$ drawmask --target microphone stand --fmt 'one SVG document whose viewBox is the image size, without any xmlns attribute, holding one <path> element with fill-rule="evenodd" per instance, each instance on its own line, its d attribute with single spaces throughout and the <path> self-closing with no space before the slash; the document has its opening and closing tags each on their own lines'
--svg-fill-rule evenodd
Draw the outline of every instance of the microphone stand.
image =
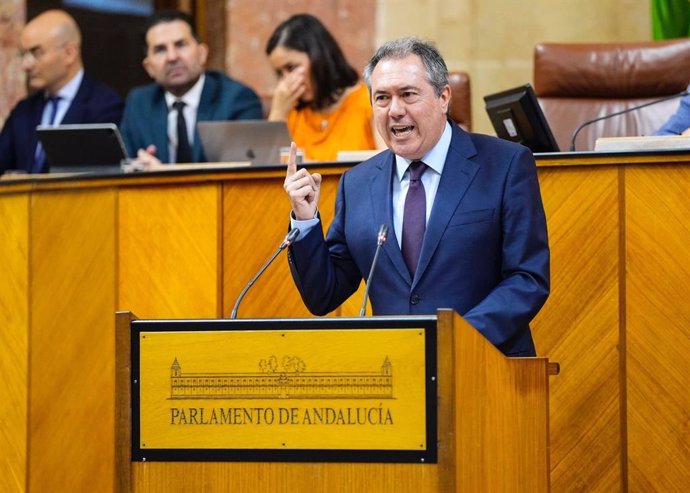
<svg viewBox="0 0 690 493">
<path fill-rule="evenodd" d="M 690 93 L 687 89 L 680 93 L 669 96 L 636 106 L 617 112 L 605 115 L 585 122 L 576 128 L 571 137 L 571 145 L 569 151 L 574 152 L 576 149 L 576 138 L 580 131 L 587 126 L 598 121 L 603 120 L 637 110 L 642 108 L 673 99 L 686 96 Z"/>
<path fill-rule="evenodd" d="M 293 228 L 288 234 L 275 252 L 243 289 L 235 303 L 230 315 L 230 319 L 236 319 L 238 309 L 241 302 L 248 291 L 263 273 L 271 264 L 274 260 L 282 251 L 293 243 L 299 235 L 299 228 Z"/>
<path fill-rule="evenodd" d="M 377 238 L 377 246 L 372 263 L 367 281 L 366 281 L 364 294 L 362 304 L 359 315 L 361 317 L 365 316 L 366 310 L 366 305 L 368 297 L 369 288 L 382 246 L 386 242 L 387 238 L 388 227 L 387 224 L 382 224 L 380 227 Z"/>
</svg>

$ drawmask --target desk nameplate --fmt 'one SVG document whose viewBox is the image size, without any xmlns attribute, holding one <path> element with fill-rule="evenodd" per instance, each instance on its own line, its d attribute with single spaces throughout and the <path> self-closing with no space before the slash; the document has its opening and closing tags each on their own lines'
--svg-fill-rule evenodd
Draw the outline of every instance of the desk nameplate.
<svg viewBox="0 0 690 493">
<path fill-rule="evenodd" d="M 384 327 L 370 319 L 360 319 L 353 328 L 353 318 L 349 324 L 320 328 L 296 321 L 197 321 L 158 323 L 136 322 L 132 323 L 133 373 L 132 379 L 133 427 L 133 460 L 266 460 L 435 462 L 435 394 L 435 323 L 404 327 L 397 324 Z"/>
</svg>

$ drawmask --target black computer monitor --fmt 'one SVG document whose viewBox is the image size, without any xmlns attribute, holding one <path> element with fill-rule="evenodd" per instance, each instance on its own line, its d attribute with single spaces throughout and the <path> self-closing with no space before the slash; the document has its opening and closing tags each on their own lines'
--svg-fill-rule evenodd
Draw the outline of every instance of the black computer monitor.
<svg viewBox="0 0 690 493">
<path fill-rule="evenodd" d="M 521 86 L 498 93 L 484 96 L 486 110 L 498 137 L 525 145 L 535 152 L 559 152 L 559 149 L 539 104 L 536 96 L 530 84 Z"/>
</svg>

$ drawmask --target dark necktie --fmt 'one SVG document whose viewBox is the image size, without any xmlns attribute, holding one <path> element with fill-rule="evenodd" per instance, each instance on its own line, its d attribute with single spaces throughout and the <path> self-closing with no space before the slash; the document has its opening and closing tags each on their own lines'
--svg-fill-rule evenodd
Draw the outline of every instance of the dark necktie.
<svg viewBox="0 0 690 493">
<path fill-rule="evenodd" d="M 31 173 L 40 173 L 44 170 L 46 162 L 46 156 L 40 140 L 37 144 L 35 155 L 35 162 Z M 59 104 L 60 96 L 52 95 L 47 98 L 46 104 L 49 108 L 49 117 L 47 125 L 52 127 L 55 123 Z"/>
<path fill-rule="evenodd" d="M 402 234 L 402 251 L 403 257 L 412 277 L 414 277 L 420 254 L 425 231 L 426 221 L 426 203 L 425 190 L 421 178 L 427 167 L 422 161 L 414 161 L 409 165 L 410 177 L 410 181 L 405 201 L 404 210 Z"/>
<path fill-rule="evenodd" d="M 183 101 L 176 101 L 173 103 L 173 107 L 177 112 L 177 138 L 176 163 L 189 163 L 192 161 L 191 152 L 187 131 L 187 126 L 183 111 L 185 104 Z"/>
</svg>

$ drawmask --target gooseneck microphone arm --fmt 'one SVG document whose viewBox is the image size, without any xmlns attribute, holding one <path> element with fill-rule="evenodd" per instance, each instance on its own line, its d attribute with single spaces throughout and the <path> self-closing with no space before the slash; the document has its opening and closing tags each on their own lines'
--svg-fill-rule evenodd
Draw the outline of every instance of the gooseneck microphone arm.
<svg viewBox="0 0 690 493">
<path fill-rule="evenodd" d="M 272 256 L 261 268 L 253 278 L 249 281 L 240 294 L 234 306 L 230 315 L 230 319 L 236 319 L 238 309 L 241 302 L 248 291 L 279 254 L 296 240 L 300 233 L 299 228 L 293 228 L 286 236 L 278 248 Z"/>
<path fill-rule="evenodd" d="M 620 111 L 602 116 L 585 122 L 578 126 L 571 136 L 571 145 L 569 150 L 573 153 L 576 149 L 576 139 L 580 131 L 591 124 L 600 121 L 624 114 L 673 99 L 686 96 L 690 94 L 689 90 L 686 90 L 679 93 L 636 106 Z"/>
<path fill-rule="evenodd" d="M 380 227 L 377 238 L 377 245 L 367 281 L 366 280 L 365 290 L 363 298 L 362 304 L 359 316 L 364 316 L 366 312 L 366 304 L 367 304 L 369 288 L 382 246 L 387 241 L 388 228 L 387 224 L 382 224 Z"/>
</svg>

